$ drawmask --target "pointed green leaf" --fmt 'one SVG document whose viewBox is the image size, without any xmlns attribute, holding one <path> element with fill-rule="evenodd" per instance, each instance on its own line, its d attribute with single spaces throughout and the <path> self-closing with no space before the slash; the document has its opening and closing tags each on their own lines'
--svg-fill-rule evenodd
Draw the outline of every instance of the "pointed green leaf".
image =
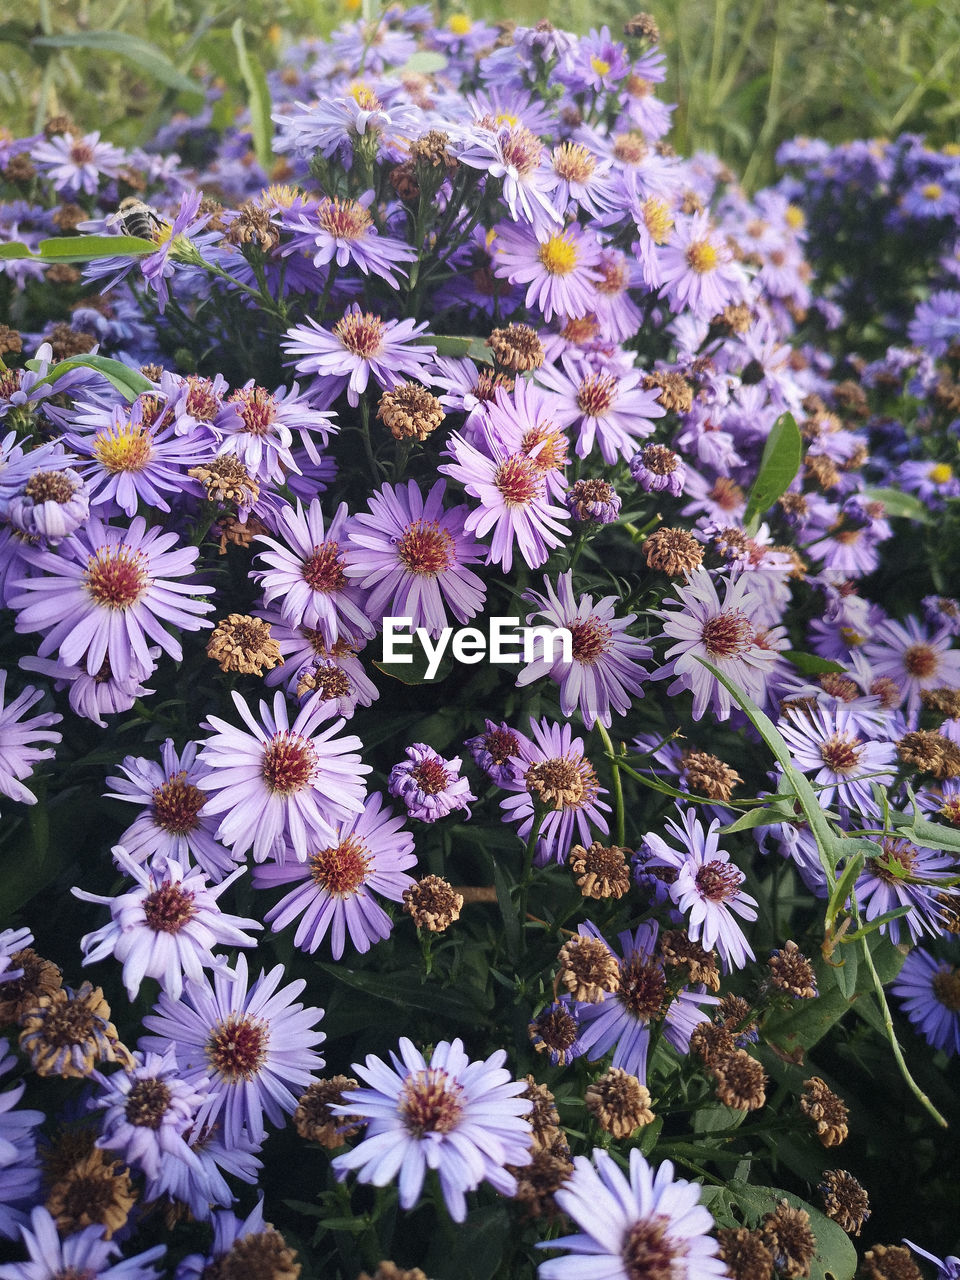
<svg viewBox="0 0 960 1280">
<path fill-rule="evenodd" d="M 107 257 L 144 256 L 157 252 L 158 245 L 147 238 L 132 236 L 117 236 L 92 235 L 88 236 L 55 237 L 41 241 L 39 245 L 39 257 L 44 260 L 60 262 L 83 262 Z"/>
<path fill-rule="evenodd" d="M 169 87 L 180 92 L 203 94 L 203 85 L 181 72 L 159 47 L 141 37 L 122 31 L 88 31 L 65 34 L 36 37 L 31 42 L 32 47 L 85 49 L 102 53 L 112 53 L 147 70 L 153 77 Z"/>
<path fill-rule="evenodd" d="M 24 242 L 12 241 L 0 245 L 0 259 L 36 259 L 37 256 Z"/>
<path fill-rule="evenodd" d="M 786 659 L 791 665 L 803 675 L 818 675 L 822 674 L 843 672 L 847 669 L 843 664 L 800 651 L 780 651 L 780 656 Z"/>
<path fill-rule="evenodd" d="M 754 531 L 759 523 L 759 517 L 772 506 L 787 489 L 799 470 L 802 457 L 802 438 L 792 414 L 785 413 L 776 420 L 766 441 L 757 475 L 750 492 L 744 517 L 744 524 Z"/>
<path fill-rule="evenodd" d="M 35 385 L 51 384 L 73 368 L 88 367 L 97 371 L 111 383 L 129 402 L 133 402 L 140 394 L 154 389 L 154 385 L 138 371 L 118 361 L 97 355 L 83 355 L 67 358 L 54 366 Z"/>
<path fill-rule="evenodd" d="M 272 144 L 273 128 L 271 118 L 271 97 L 264 69 L 258 58 L 248 50 L 245 43 L 242 18 L 237 18 L 230 29 L 237 56 L 237 63 L 247 90 L 251 121 L 251 129 L 256 156 L 261 167 L 269 176 L 273 163 Z"/>
<path fill-rule="evenodd" d="M 915 495 L 898 489 L 867 487 L 863 492 L 863 496 L 869 501 L 878 501 L 882 503 L 888 516 L 904 518 L 923 523 L 930 523 L 933 517 L 929 508 Z"/>
</svg>

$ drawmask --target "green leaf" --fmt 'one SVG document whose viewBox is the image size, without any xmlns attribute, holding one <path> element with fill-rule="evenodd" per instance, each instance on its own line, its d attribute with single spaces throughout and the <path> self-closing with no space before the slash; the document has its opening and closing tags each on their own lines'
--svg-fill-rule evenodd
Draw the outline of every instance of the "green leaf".
<svg viewBox="0 0 960 1280">
<path fill-rule="evenodd" d="M 506 1208 L 501 1204 L 483 1206 L 471 1211 L 451 1235 L 441 1232 L 436 1233 L 426 1263 L 429 1275 L 437 1280 L 491 1280 L 498 1269 L 511 1232 L 511 1220 Z"/>
<path fill-rule="evenodd" d="M 772 804 L 748 810 L 733 822 L 719 829 L 719 834 L 726 835 L 783 822 L 796 820 L 796 815 L 792 808 L 786 805 Z"/>
<path fill-rule="evenodd" d="M 429 343 L 436 346 L 438 355 L 458 358 L 467 357 L 479 362 L 493 364 L 492 355 L 484 339 L 470 336 L 432 335 L 423 337 L 418 340 L 422 343 Z"/>
<path fill-rule="evenodd" d="M 141 66 L 162 83 L 180 92 L 195 94 L 203 94 L 202 84 L 181 72 L 159 47 L 141 37 L 119 31 L 90 31 L 38 37 L 31 41 L 31 47 L 86 49 L 102 53 L 113 53 L 127 61 Z"/>
<path fill-rule="evenodd" d="M 36 259 L 37 256 L 32 251 L 24 242 L 12 241 L 0 245 L 0 259 Z"/>
<path fill-rule="evenodd" d="M 859 963 L 859 956 L 856 948 L 844 947 L 841 954 L 839 949 L 834 952 L 835 959 L 833 960 L 832 971 L 841 995 L 848 1001 L 852 1000 L 855 996 Z"/>
<path fill-rule="evenodd" d="M 454 1020 L 478 1026 L 489 1026 L 489 1020 L 482 1008 L 469 994 L 470 989 L 463 987 L 441 987 L 434 981 L 423 982 L 417 973 L 401 973 L 381 974 L 364 971 L 354 971 L 342 965 L 320 963 L 316 966 L 344 985 L 403 1008 L 414 1008 Z M 486 1004 L 486 993 L 473 993 L 482 995 Z"/>
<path fill-rule="evenodd" d="M 517 906 L 511 897 L 510 885 L 502 868 L 495 859 L 490 858 L 497 895 L 497 900 L 504 928 L 504 935 L 507 943 L 508 953 L 513 960 L 520 954 L 522 934 L 522 924 L 519 917 Z"/>
<path fill-rule="evenodd" d="M 413 54 L 407 61 L 396 73 L 399 77 L 410 73 L 425 74 L 432 74 L 445 68 L 448 64 L 447 58 L 439 52 L 430 50 L 420 50 Z"/>
<path fill-rule="evenodd" d="M 231 33 L 237 56 L 237 63 L 247 90 L 251 121 L 251 129 L 256 156 L 261 168 L 269 175 L 273 164 L 272 143 L 273 130 L 271 118 L 271 99 L 265 72 L 258 58 L 248 51 L 245 44 L 242 19 L 238 17 L 231 27 Z"/>
<path fill-rule="evenodd" d="M 759 523 L 759 518 L 787 489 L 799 470 L 802 457 L 802 438 L 792 414 L 785 413 L 776 420 L 766 441 L 757 475 L 750 492 L 744 517 L 744 522 L 750 532 L 754 531 Z"/>
<path fill-rule="evenodd" d="M 39 259 L 60 262 L 81 262 L 116 256 L 140 257 L 157 252 L 158 244 L 143 237 L 92 235 L 48 238 L 39 243 Z"/>
<path fill-rule="evenodd" d="M 863 497 L 869 501 L 878 501 L 882 503 L 887 515 L 909 519 L 923 523 L 930 523 L 933 518 L 930 511 L 922 501 L 913 494 L 897 489 L 868 487 L 863 490 Z"/>
<path fill-rule="evenodd" d="M 780 655 L 793 665 L 796 670 L 805 675 L 816 675 L 843 672 L 847 669 L 843 664 L 800 651 L 780 651 Z"/>
<path fill-rule="evenodd" d="M 726 1192 L 740 1207 L 750 1225 L 755 1226 L 767 1212 L 772 1212 L 783 1199 L 793 1208 L 803 1210 L 809 1215 L 811 1228 L 817 1240 L 817 1246 L 809 1274 L 810 1280 L 852 1280 L 858 1261 L 856 1250 L 842 1228 L 810 1204 L 794 1194 L 776 1188 L 740 1182 L 734 1179 L 726 1184 Z"/>
<path fill-rule="evenodd" d="M 832 921 L 847 901 L 852 888 L 862 871 L 866 859 L 863 850 L 851 850 L 852 855 L 849 859 L 842 873 L 835 882 L 830 894 L 827 907 L 827 918 Z M 876 852 L 880 852 L 879 846 L 871 846 Z"/>
<path fill-rule="evenodd" d="M 63 360 L 51 368 L 46 375 L 37 381 L 36 386 L 54 382 L 72 369 L 80 367 L 88 367 L 97 371 L 113 385 L 129 402 L 133 402 L 140 394 L 154 389 L 152 383 L 136 370 L 118 361 L 97 355 L 81 355 Z"/>
</svg>

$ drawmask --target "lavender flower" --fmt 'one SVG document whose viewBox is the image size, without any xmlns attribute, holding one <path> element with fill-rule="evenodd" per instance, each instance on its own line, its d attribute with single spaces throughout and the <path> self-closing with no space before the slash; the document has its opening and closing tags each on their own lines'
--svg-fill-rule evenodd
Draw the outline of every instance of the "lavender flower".
<svg viewBox="0 0 960 1280">
<path fill-rule="evenodd" d="M 44 697 L 43 691 L 29 685 L 8 705 L 4 706 L 7 672 L 0 668 L 0 792 L 18 802 L 32 805 L 37 803 L 36 797 L 23 784 L 23 779 L 29 777 L 36 762 L 55 757 L 54 747 L 38 747 L 36 743 L 59 743 L 63 736 L 50 728 L 63 719 L 58 713 L 46 712 L 23 720 L 25 713 Z"/>
<path fill-rule="evenodd" d="M 415 743 L 406 749 L 407 760 L 394 765 L 391 770 L 388 785 L 389 793 L 403 801 L 411 817 L 427 822 L 434 822 L 456 809 L 464 809 L 469 819 L 470 813 L 469 805 L 477 800 L 471 792 L 468 780 L 460 776 L 461 758 L 445 759 L 425 743 Z"/>
<path fill-rule="evenodd" d="M 902 624 L 891 619 L 880 622 L 863 650 L 875 676 L 892 679 L 902 692 L 902 700 L 906 699 L 906 716 L 913 726 L 919 711 L 921 694 L 924 690 L 938 688 L 960 689 L 960 651 L 952 648 L 953 636 L 950 629 L 945 627 L 930 636 L 912 614 Z"/>
<path fill-rule="evenodd" d="M 103 1280 L 155 1280 L 161 1273 L 152 1265 L 165 1255 L 166 1245 L 160 1244 L 133 1256 L 114 1263 L 120 1252 L 119 1243 L 105 1238 L 105 1226 L 93 1225 L 63 1239 L 58 1234 L 56 1221 L 45 1207 L 38 1206 L 32 1210 L 29 1229 L 25 1226 L 20 1230 L 29 1256 L 29 1262 L 0 1265 L 0 1280 L 55 1280 L 67 1276 L 88 1276 Z"/>
<path fill-rule="evenodd" d="M 960 1054 L 960 968 L 934 956 L 924 949 L 916 948 L 908 954 L 899 974 L 890 987 L 891 992 L 902 1000 L 905 1014 L 933 1048 L 943 1050 L 951 1057 Z"/>
<path fill-rule="evenodd" d="M 496 228 L 494 273 L 505 278 L 512 284 L 528 285 L 525 301 L 527 308 L 536 307 L 547 323 L 556 315 L 567 317 L 582 317 L 595 309 L 597 268 L 600 259 L 600 248 L 595 236 L 581 229 L 577 223 L 571 223 L 561 231 L 534 232 L 525 228 L 501 224 Z"/>
<path fill-rule="evenodd" d="M 814 776 L 814 782 L 820 786 L 819 800 L 822 807 L 828 808 L 836 797 L 840 803 L 861 813 L 874 816 L 880 811 L 871 793 L 871 782 L 884 787 L 893 781 L 892 766 L 897 755 L 893 743 L 871 741 L 861 736 L 863 730 L 848 707 L 840 705 L 832 710 L 822 706 L 805 709 L 789 708 L 778 724 L 779 730 L 790 749 L 795 767 Z"/>
</svg>

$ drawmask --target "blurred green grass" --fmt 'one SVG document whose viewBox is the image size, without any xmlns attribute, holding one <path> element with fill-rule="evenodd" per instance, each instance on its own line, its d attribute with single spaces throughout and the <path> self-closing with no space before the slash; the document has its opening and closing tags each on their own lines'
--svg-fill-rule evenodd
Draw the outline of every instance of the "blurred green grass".
<svg viewBox="0 0 960 1280">
<path fill-rule="evenodd" d="M 702 148 L 716 152 L 753 188 L 771 179 L 778 142 L 799 133 L 835 141 L 861 136 L 892 136 L 905 129 L 925 133 L 934 145 L 955 140 L 960 112 L 960 4 L 955 0 L 895 0 L 830 5 L 819 0 L 651 0 L 646 6 L 660 25 L 669 74 L 661 96 L 677 105 L 672 142 L 684 154 Z M 80 124 L 127 146 L 145 139 L 173 109 L 197 110 L 200 97 L 183 91 L 183 77 L 211 72 L 225 84 L 217 119 L 225 121 L 246 97 L 230 26 L 242 18 L 247 44 L 268 68 L 276 64 L 286 45 L 307 37 L 321 37 L 359 10 L 336 0 L 39 0 L 19 13 L 11 0 L 0 3 L 0 119 L 13 134 L 36 131 L 47 117 L 66 112 Z M 476 18 L 534 23 L 544 16 L 580 32 L 606 22 L 616 35 L 633 10 L 617 0 L 571 0 L 561 8 L 523 0 L 474 0 L 462 8 Z M 440 0 L 439 22 L 461 6 Z"/>
</svg>

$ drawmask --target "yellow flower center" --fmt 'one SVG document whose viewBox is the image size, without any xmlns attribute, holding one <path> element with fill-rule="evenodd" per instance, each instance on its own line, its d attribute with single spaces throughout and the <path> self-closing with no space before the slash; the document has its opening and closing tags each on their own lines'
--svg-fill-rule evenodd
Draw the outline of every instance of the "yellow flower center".
<svg viewBox="0 0 960 1280">
<path fill-rule="evenodd" d="M 713 270 L 717 265 L 719 257 L 717 248 L 707 240 L 691 243 L 686 252 L 686 260 L 691 269 L 700 274 L 704 274 Z"/>
<path fill-rule="evenodd" d="M 590 65 L 594 72 L 601 76 L 608 74 L 611 68 L 611 64 L 607 61 L 591 54 Z"/>
<path fill-rule="evenodd" d="M 949 464 L 943 463 L 938 463 L 931 467 L 928 476 L 929 480 L 936 485 L 943 485 L 948 483 L 953 477 L 952 469 Z"/>
<path fill-rule="evenodd" d="M 652 197 L 643 202 L 642 209 L 642 215 L 647 229 L 655 244 L 661 244 L 665 242 L 674 224 L 668 207 L 664 201 Z"/>
<path fill-rule="evenodd" d="M 552 234 L 549 239 L 540 245 L 538 252 L 539 259 L 549 273 L 556 275 L 566 275 L 573 271 L 578 263 L 577 248 L 569 232 Z"/>
<path fill-rule="evenodd" d="M 382 109 L 382 104 L 371 88 L 363 82 L 355 81 L 349 87 L 347 92 L 363 110 L 376 111 Z"/>
<path fill-rule="evenodd" d="M 925 185 L 922 189 L 921 194 L 926 200 L 935 201 L 941 198 L 943 194 L 943 189 L 941 185 L 937 183 L 931 183 Z"/>
<path fill-rule="evenodd" d="M 785 214 L 785 220 L 788 226 L 794 230 L 798 230 L 804 227 L 805 223 L 805 216 L 801 208 L 796 205 L 791 203 L 787 207 Z"/>
<path fill-rule="evenodd" d="M 468 15 L 461 13 L 455 13 L 449 19 L 447 25 L 451 33 L 460 36 L 468 34 L 472 29 L 473 23 L 471 19 Z"/>
<path fill-rule="evenodd" d="M 499 112 L 494 118 L 496 126 L 508 125 L 514 128 L 519 122 L 519 117 L 515 114 L 507 112 Z"/>
<path fill-rule="evenodd" d="M 115 473 L 125 471 L 142 471 L 148 464 L 152 455 L 151 436 L 141 423 L 136 424 L 127 421 L 100 430 L 95 437 L 94 455 L 108 471 Z"/>
</svg>

